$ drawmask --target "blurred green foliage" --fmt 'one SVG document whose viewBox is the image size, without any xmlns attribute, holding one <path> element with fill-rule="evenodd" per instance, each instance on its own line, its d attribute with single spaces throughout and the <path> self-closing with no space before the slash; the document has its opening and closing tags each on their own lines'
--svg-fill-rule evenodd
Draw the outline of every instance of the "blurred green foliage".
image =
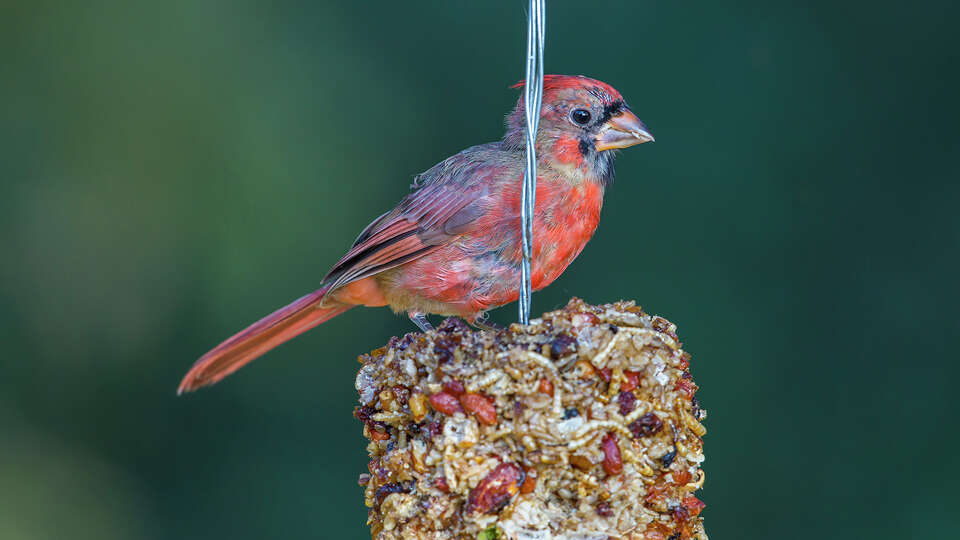
<svg viewBox="0 0 960 540">
<path fill-rule="evenodd" d="M 286 345 L 211 390 L 177 399 L 176 383 L 195 358 L 237 329 L 311 289 L 367 222 L 405 195 L 413 175 L 466 146 L 500 138 L 503 115 L 517 97 L 507 86 L 523 77 L 524 2 L 267 2 L 207 0 L 56 2 L 5 2 L 0 9 L 0 336 L 0 535 L 3 540 L 214 538 L 365 538 L 365 511 L 355 477 L 366 467 L 359 423 L 353 420 L 355 357 L 414 327 L 386 310 L 356 310 Z M 656 135 L 658 142 L 623 152 L 597 237 L 560 280 L 534 297 L 534 312 L 557 308 L 574 294 L 594 303 L 630 298 L 679 324 L 707 410 L 705 521 L 712 538 L 929 538 L 955 535 L 960 437 L 951 419 L 957 356 L 960 253 L 957 4 L 953 2 L 555 2 L 548 3 L 546 72 L 588 74 L 615 85 Z M 513 321 L 516 306 L 496 310 L 494 320 Z"/>
</svg>

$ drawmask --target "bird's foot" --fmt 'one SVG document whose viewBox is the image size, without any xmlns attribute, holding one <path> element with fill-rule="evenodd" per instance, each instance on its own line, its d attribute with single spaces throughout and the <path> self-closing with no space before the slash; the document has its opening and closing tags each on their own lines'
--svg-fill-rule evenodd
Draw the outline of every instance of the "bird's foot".
<svg viewBox="0 0 960 540">
<path fill-rule="evenodd" d="M 412 322 L 418 326 L 422 332 L 428 332 L 435 329 L 429 321 L 424 313 L 411 311 L 412 312 L 408 312 L 408 316 Z"/>
<path fill-rule="evenodd" d="M 503 326 L 493 322 L 488 319 L 488 316 L 485 312 L 484 314 L 475 318 L 471 323 L 479 329 L 493 332 L 497 332 L 506 329 Z"/>
</svg>

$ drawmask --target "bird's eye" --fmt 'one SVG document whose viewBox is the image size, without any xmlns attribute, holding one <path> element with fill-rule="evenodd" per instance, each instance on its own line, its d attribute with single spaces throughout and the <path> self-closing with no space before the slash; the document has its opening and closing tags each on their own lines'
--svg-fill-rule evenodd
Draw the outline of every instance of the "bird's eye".
<svg viewBox="0 0 960 540">
<path fill-rule="evenodd" d="M 580 125 L 585 125 L 590 122 L 591 118 L 591 114 L 589 111 L 582 109 L 574 109 L 570 114 L 571 119 L 576 123 Z"/>
</svg>

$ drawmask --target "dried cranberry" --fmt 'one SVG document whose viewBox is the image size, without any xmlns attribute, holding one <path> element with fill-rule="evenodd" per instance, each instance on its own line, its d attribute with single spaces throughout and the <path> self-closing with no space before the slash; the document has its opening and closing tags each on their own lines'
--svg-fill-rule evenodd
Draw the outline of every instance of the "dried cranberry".
<svg viewBox="0 0 960 540">
<path fill-rule="evenodd" d="M 369 422 L 371 416 L 376 414 L 377 410 L 371 407 L 365 406 L 357 407 L 354 409 L 353 416 L 360 421 L 365 423 Z"/>
<path fill-rule="evenodd" d="M 648 412 L 627 426 L 632 433 L 635 439 L 644 436 L 649 436 L 658 433 L 663 427 L 662 421 L 654 412 Z"/>
<path fill-rule="evenodd" d="M 596 513 L 600 516 L 605 517 L 609 517 L 613 515 L 612 507 L 608 502 L 604 501 L 597 504 L 596 509 Z"/>
<path fill-rule="evenodd" d="M 436 422 L 432 422 L 426 426 L 426 431 L 428 435 L 431 439 L 434 438 L 440 434 L 442 430 L 442 427 L 440 423 L 435 421 Z"/>
<path fill-rule="evenodd" d="M 617 400 L 619 405 L 619 411 L 620 415 L 625 416 L 634 410 L 636 405 L 636 396 L 631 392 L 627 391 L 623 391 L 618 394 Z"/>
<path fill-rule="evenodd" d="M 413 487 L 413 481 L 406 483 L 389 483 L 378 487 L 375 492 L 375 497 L 378 505 L 382 503 L 383 499 L 388 495 L 394 493 L 409 493 Z"/>
<path fill-rule="evenodd" d="M 558 359 L 576 351 L 576 339 L 565 334 L 560 334 L 550 342 L 550 347 L 551 355 L 554 359 Z"/>
<path fill-rule="evenodd" d="M 469 332 L 470 330 L 469 326 L 461 319 L 457 317 L 448 317 L 438 326 L 438 331 L 449 334 L 459 332 Z"/>
<path fill-rule="evenodd" d="M 446 338 L 439 338 L 435 340 L 434 347 L 434 352 L 442 363 L 451 362 L 454 358 L 454 353 L 453 353 L 455 346 L 452 341 Z"/>
<path fill-rule="evenodd" d="M 448 393 L 458 397 L 466 392 L 465 388 L 462 383 L 461 383 L 455 379 L 451 379 L 443 383 L 442 389 Z"/>
</svg>

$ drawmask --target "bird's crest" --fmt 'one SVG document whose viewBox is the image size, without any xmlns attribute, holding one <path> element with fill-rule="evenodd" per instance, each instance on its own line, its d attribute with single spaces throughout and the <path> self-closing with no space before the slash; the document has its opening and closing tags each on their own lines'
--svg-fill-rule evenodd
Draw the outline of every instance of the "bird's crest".
<svg viewBox="0 0 960 540">
<path fill-rule="evenodd" d="M 577 88 L 584 89 L 595 95 L 605 103 L 612 103 L 623 99 L 620 93 L 611 86 L 603 82 L 581 75 L 544 75 L 544 95 L 566 89 L 572 89 Z M 525 81 L 521 80 L 510 87 L 515 89 L 524 87 Z"/>
</svg>

